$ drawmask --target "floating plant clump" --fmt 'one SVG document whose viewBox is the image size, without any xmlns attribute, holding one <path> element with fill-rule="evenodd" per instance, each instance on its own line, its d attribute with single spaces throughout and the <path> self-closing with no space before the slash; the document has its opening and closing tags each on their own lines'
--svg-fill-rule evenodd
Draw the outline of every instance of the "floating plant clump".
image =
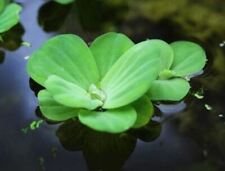
<svg viewBox="0 0 225 171">
<path fill-rule="evenodd" d="M 1 34 L 9 30 L 19 22 L 20 18 L 19 14 L 21 10 L 21 6 L 15 3 L 10 3 L 10 1 L 8 0 L 1 0 L 0 3 L 0 34 Z"/>
<path fill-rule="evenodd" d="M 69 34 L 56 36 L 48 41 L 29 58 L 27 69 L 30 77 L 45 88 L 38 93 L 38 98 L 41 112 L 47 119 L 55 121 L 64 121 L 73 118 L 78 118 L 81 123 L 95 130 L 112 133 L 118 133 L 123 132 L 131 128 L 138 128 L 143 126 L 148 123 L 153 114 L 153 106 L 150 100 L 179 100 L 185 96 L 189 90 L 189 83 L 184 78 L 185 76 L 199 71 L 204 67 L 206 60 L 205 54 L 201 47 L 191 42 L 175 42 L 170 45 L 161 40 L 154 39 L 145 41 L 135 44 L 125 35 L 117 33 L 107 33 L 95 39 L 89 48 L 82 39 L 77 36 Z M 182 95 L 177 96 L 176 91 L 182 91 Z M 157 82 L 163 82 L 162 84 Z"/>
</svg>

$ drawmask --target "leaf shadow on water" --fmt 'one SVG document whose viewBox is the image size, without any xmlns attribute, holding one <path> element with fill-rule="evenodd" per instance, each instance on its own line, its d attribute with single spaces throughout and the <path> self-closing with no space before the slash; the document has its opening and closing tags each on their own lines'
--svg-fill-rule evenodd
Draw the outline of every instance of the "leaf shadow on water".
<svg viewBox="0 0 225 171">
<path fill-rule="evenodd" d="M 160 134 L 161 127 L 159 123 L 151 122 L 146 126 L 139 130 L 133 131 L 129 131 L 124 133 L 118 134 L 112 134 L 100 132 L 95 131 L 88 128 L 79 123 L 79 121 L 73 120 L 69 120 L 60 126 L 56 133 L 56 134 L 64 148 L 70 151 L 82 151 L 85 158 L 88 166 L 90 170 L 111 170 L 113 171 L 120 170 L 135 148 L 138 137 L 144 141 L 154 141 Z"/>
<path fill-rule="evenodd" d="M 0 63 L 1 65 L 4 61 L 5 55 L 4 51 L 0 50 Z"/>
<path fill-rule="evenodd" d="M 0 48 L 3 48 L 10 51 L 13 51 L 17 49 L 21 46 L 22 41 L 22 37 L 25 32 L 25 31 L 21 23 L 19 23 L 16 25 L 8 31 L 2 34 L 1 35 L 3 41 L 0 41 Z"/>
<path fill-rule="evenodd" d="M 56 134 L 64 148 L 71 151 L 81 150 L 82 151 L 87 163 L 90 170 L 99 170 L 97 169 L 106 170 L 119 170 L 130 155 L 133 151 L 136 145 L 136 139 L 132 136 L 126 133 L 122 134 L 109 134 L 93 131 L 82 125 L 76 121 L 68 121 L 59 127 Z"/>
<path fill-rule="evenodd" d="M 45 4 L 39 9 L 38 16 L 38 22 L 41 27 L 47 32 L 55 31 L 59 29 L 64 23 L 72 7 L 72 4 L 64 5 L 62 5 L 53 1 L 50 1 Z M 51 13 L 48 12 L 51 11 Z"/>
<path fill-rule="evenodd" d="M 4 50 L 14 51 L 18 49 L 20 47 L 23 40 L 22 41 L 22 37 L 25 32 L 23 26 L 19 23 L 16 25 L 8 31 L 4 33 L 1 34 L 0 47 L 0 64 L 2 64 L 4 62 L 5 54 Z"/>
<path fill-rule="evenodd" d="M 121 2 L 119 4 L 110 1 L 92 0 L 84 0 L 80 1 L 76 1 L 73 3 L 67 5 L 63 5 L 52 1 L 46 3 L 39 9 L 38 16 L 38 22 L 43 28 L 47 32 L 57 31 L 64 32 L 73 32 L 74 30 L 79 31 L 98 32 L 104 29 L 113 23 L 116 24 L 122 23 L 125 16 L 128 14 L 129 10 L 127 1 Z M 52 11 L 50 15 L 49 11 Z"/>
</svg>

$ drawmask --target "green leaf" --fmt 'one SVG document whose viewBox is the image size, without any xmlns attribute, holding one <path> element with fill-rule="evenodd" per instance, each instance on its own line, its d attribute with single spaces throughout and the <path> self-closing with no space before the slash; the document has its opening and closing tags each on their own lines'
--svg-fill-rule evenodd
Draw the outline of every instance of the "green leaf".
<svg viewBox="0 0 225 171">
<path fill-rule="evenodd" d="M 44 86 L 45 82 L 50 75 L 56 75 L 81 87 L 87 90 L 91 84 L 99 81 L 99 76 L 97 67 L 91 52 L 88 47 L 82 39 L 74 35 L 67 34 L 63 35 L 57 36 L 49 40 L 38 50 L 30 57 L 28 61 L 27 70 L 32 79 L 33 79 L 38 83 Z"/>
<path fill-rule="evenodd" d="M 169 69 L 171 66 L 173 62 L 173 50 L 169 44 L 164 41 L 157 39 L 152 39 L 156 45 L 157 45 L 161 48 L 160 55 L 160 71 L 167 69 Z"/>
<path fill-rule="evenodd" d="M 105 75 L 111 67 L 118 59 L 121 55 L 131 47 L 135 44 L 126 36 L 122 34 L 110 32 L 102 35 L 96 38 L 91 45 L 90 48 L 94 57 L 96 62 L 99 69 L 101 79 Z"/>
<path fill-rule="evenodd" d="M 51 76 L 49 76 L 49 77 L 45 83 L 45 85 L 46 89 L 50 92 L 53 97 L 53 99 L 59 103 L 68 107 L 81 108 L 85 108 L 91 110 L 95 109 L 103 104 L 104 103 L 99 100 L 95 99 L 92 99 L 90 95 L 87 91 L 73 83 L 67 81 L 57 76 L 53 75 Z"/>
<path fill-rule="evenodd" d="M 129 106 L 125 106 L 125 107 L 109 110 L 103 111 L 93 111 L 81 110 L 79 113 L 79 118 L 80 122 L 89 127 L 95 130 L 104 132 L 113 133 L 118 133 L 123 132 L 127 130 L 135 123 L 137 116 L 137 115 L 133 107 Z"/>
<path fill-rule="evenodd" d="M 137 119 L 135 123 L 132 127 L 133 128 L 139 128 L 147 124 L 150 120 L 153 114 L 154 110 L 153 104 L 152 103 L 148 97 L 146 96 L 144 96 L 142 97 L 133 103 L 132 105 L 135 109 L 137 113 Z"/>
<path fill-rule="evenodd" d="M 164 70 L 162 70 L 159 74 L 158 80 L 159 79 L 166 80 L 171 78 L 174 77 L 174 73 L 175 75 L 174 71 L 166 69 Z"/>
<path fill-rule="evenodd" d="M 7 6 L 6 7 L 2 12 L 0 15 L 0 33 L 6 32 L 7 31 L 17 24 L 19 22 L 20 18 L 19 14 L 21 10 L 21 6 L 17 5 L 19 4 L 12 3 Z"/>
<path fill-rule="evenodd" d="M 154 81 L 148 93 L 149 96 L 151 100 L 165 100 L 174 101 L 178 101 L 185 97 L 189 91 L 190 87 L 189 83 L 185 80 L 181 78 L 172 78 L 174 79 L 164 80 L 158 80 Z"/>
<path fill-rule="evenodd" d="M 184 41 L 182 41 L 172 42 L 171 46 L 174 52 L 174 60 L 171 69 L 172 70 L 175 72 L 176 76 L 185 76 L 193 74 L 201 70 L 205 65 L 207 60 L 206 57 L 205 51 L 197 44 L 192 42 Z"/>
<path fill-rule="evenodd" d="M 42 90 L 38 93 L 38 97 L 40 109 L 42 113 L 47 119 L 55 121 L 64 121 L 71 118 L 76 117 L 78 114 L 78 109 L 74 108 L 67 107 L 60 104 L 55 101 L 51 95 L 47 90 Z"/>
<path fill-rule="evenodd" d="M 54 0 L 54 1 L 59 3 L 62 4 L 68 4 L 74 2 L 76 0 Z"/>
<path fill-rule="evenodd" d="M 163 50 L 158 42 L 154 40 L 149 40 L 139 43 L 132 47 L 121 56 L 117 62 L 116 62 L 105 76 L 101 82 L 101 88 L 106 94 L 106 99 L 104 103 L 103 108 L 108 109 L 120 107 L 128 104 L 136 100 L 144 94 L 149 88 L 151 84 L 156 78 L 158 74 L 159 68 L 159 63 L 161 51 Z"/>
<path fill-rule="evenodd" d="M 9 0 L 1 0 L 0 3 L 0 14 L 2 12 L 9 3 Z"/>
</svg>

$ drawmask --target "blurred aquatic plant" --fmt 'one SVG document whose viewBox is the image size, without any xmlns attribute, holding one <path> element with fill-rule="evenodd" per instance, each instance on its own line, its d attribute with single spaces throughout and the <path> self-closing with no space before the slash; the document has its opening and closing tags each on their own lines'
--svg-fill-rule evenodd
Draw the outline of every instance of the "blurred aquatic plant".
<svg viewBox="0 0 225 171">
<path fill-rule="evenodd" d="M 21 129 L 21 131 L 25 134 L 26 134 L 30 131 L 34 131 L 38 129 L 43 122 L 43 120 L 41 119 L 39 120 L 35 120 L 30 123 L 27 127 Z"/>
<path fill-rule="evenodd" d="M 142 16 L 156 23 L 163 22 L 161 21 L 166 21 L 173 25 L 176 30 L 176 33 L 187 36 L 196 38 L 203 41 L 209 39 L 212 35 L 215 41 L 215 36 L 219 36 L 219 38 L 224 37 L 225 23 L 220 21 L 224 20 L 225 11 L 224 9 L 225 1 L 217 0 L 203 0 L 199 1 L 189 0 L 173 0 L 169 1 L 165 0 L 141 0 L 137 1 L 131 0 L 130 5 L 133 11 L 130 15 L 130 19 L 136 16 Z"/>
<path fill-rule="evenodd" d="M 41 112 L 47 119 L 55 121 L 64 121 L 73 118 L 78 118 L 81 123 L 95 130 L 112 133 L 118 133 L 123 132 L 131 128 L 138 128 L 147 124 L 153 115 L 153 106 L 150 99 L 156 100 L 160 99 L 167 100 L 180 100 L 177 97 L 180 92 L 186 95 L 189 89 L 189 83 L 180 77 L 195 73 L 204 66 L 206 61 L 205 54 L 201 47 L 191 42 L 175 42 L 170 45 L 161 40 L 154 39 L 135 44 L 125 35 L 117 33 L 107 33 L 96 38 L 89 47 L 86 44 L 82 39 L 77 36 L 68 34 L 54 37 L 47 42 L 29 58 L 28 63 L 27 70 L 32 79 L 45 88 L 38 93 L 38 98 Z M 146 92 L 150 89 L 149 93 Z M 145 95 L 147 93 L 149 97 Z"/>
<path fill-rule="evenodd" d="M 21 6 L 15 3 L 10 3 L 10 1 L 8 0 L 1 0 L 0 3 L 0 34 L 1 34 L 9 30 L 19 22 L 20 18 L 19 14 L 21 10 Z"/>
<path fill-rule="evenodd" d="M 54 0 L 55 2 L 65 5 L 63 4 L 68 4 L 76 1 L 77 0 Z"/>
</svg>

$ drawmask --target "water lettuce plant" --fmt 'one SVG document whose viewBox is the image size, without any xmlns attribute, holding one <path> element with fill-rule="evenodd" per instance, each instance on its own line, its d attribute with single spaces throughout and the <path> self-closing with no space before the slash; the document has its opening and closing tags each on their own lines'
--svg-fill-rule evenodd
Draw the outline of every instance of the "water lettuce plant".
<svg viewBox="0 0 225 171">
<path fill-rule="evenodd" d="M 164 57 L 162 60 L 159 74 L 158 79 L 154 81 L 148 93 L 149 97 L 153 100 L 161 100 L 178 101 L 185 97 L 189 91 L 190 87 L 188 80 L 190 76 L 202 70 L 205 65 L 207 60 L 205 52 L 198 44 L 192 42 L 186 41 L 177 41 L 170 44 L 167 48 L 167 54 L 163 55 Z"/>
<path fill-rule="evenodd" d="M 174 72 L 173 76 L 182 76 L 198 70 L 194 67 L 186 69 L 185 64 L 178 65 L 178 70 L 174 67 L 170 70 L 171 66 L 177 66 L 176 64 L 186 60 L 186 56 L 183 58 L 176 59 L 176 55 L 169 44 L 161 40 L 154 39 L 145 41 L 135 44 L 125 35 L 118 33 L 108 33 L 98 37 L 91 43 L 90 48 L 79 36 L 68 34 L 56 36 L 48 41 L 30 57 L 28 61 L 27 70 L 32 79 L 45 88 L 38 93 L 38 97 L 40 109 L 43 114 L 47 119 L 57 121 L 64 121 L 73 118 L 78 118 L 81 123 L 95 130 L 104 132 L 117 133 L 125 131 L 131 128 L 138 128 L 143 126 L 148 123 L 153 114 L 153 106 L 149 97 L 155 97 L 151 94 L 153 85 L 160 79 L 170 79 L 170 73 Z M 158 89 L 156 93 L 161 94 L 163 89 Z M 193 58 L 187 58 L 187 60 L 193 60 Z M 184 71 L 179 69 L 185 67 Z M 188 50 L 187 54 L 190 54 Z"/>
<path fill-rule="evenodd" d="M 1 0 L 0 3 L 0 34 L 5 32 L 9 30 L 19 22 L 20 18 L 19 14 L 21 10 L 21 6 L 15 3 L 10 3 L 10 1 L 8 0 Z"/>
</svg>

